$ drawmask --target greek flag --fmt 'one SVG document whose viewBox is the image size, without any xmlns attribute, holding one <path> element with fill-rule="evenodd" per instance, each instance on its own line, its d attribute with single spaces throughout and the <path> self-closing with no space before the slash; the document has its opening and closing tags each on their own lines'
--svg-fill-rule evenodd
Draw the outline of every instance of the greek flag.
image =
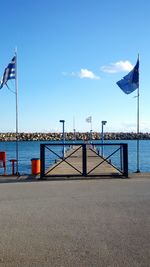
<svg viewBox="0 0 150 267">
<path fill-rule="evenodd" d="M 16 56 L 14 56 L 11 61 L 5 69 L 4 72 L 0 85 L 0 89 L 3 89 L 1 88 L 5 85 L 7 85 L 7 81 L 10 79 L 15 79 L 16 75 L 15 71 L 16 65 Z"/>
<path fill-rule="evenodd" d="M 91 123 L 92 121 L 92 116 L 90 116 L 86 118 L 86 122 Z"/>
<path fill-rule="evenodd" d="M 136 90 L 139 86 L 139 60 L 138 58 L 137 62 L 132 71 L 131 71 L 119 81 L 118 80 L 117 84 L 121 89 L 124 93 L 129 94 Z"/>
</svg>

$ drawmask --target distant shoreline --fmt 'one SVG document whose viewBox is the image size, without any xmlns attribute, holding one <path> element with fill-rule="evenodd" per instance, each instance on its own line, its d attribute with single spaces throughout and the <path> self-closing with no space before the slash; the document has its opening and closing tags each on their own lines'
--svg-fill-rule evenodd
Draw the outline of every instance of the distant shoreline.
<svg viewBox="0 0 150 267">
<path fill-rule="evenodd" d="M 62 139 L 62 133 L 42 133 L 38 132 L 34 133 L 27 133 L 21 132 L 19 133 L 18 134 L 18 140 L 21 141 L 58 141 Z M 140 133 L 137 135 L 136 133 L 132 132 L 106 132 L 104 135 L 104 139 L 107 140 L 134 140 L 138 139 L 143 140 L 150 140 L 150 133 Z M 68 140 L 91 140 L 91 133 L 87 132 L 76 132 L 76 134 L 75 134 L 72 132 L 66 132 L 65 135 L 65 139 Z M 16 133 L 8 132 L 6 133 L 0 133 L 0 141 L 15 141 L 16 139 Z M 101 134 L 97 132 L 92 132 L 92 140 L 97 140 L 101 139 Z"/>
</svg>

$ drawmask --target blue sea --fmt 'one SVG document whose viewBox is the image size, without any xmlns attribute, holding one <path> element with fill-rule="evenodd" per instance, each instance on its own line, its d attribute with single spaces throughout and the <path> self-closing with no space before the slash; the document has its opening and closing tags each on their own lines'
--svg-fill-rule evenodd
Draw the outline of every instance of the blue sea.
<svg viewBox="0 0 150 267">
<path fill-rule="evenodd" d="M 40 158 L 40 144 L 45 143 L 53 143 L 50 141 L 51 142 L 35 141 L 19 141 L 18 144 L 19 155 L 19 159 L 18 170 L 20 174 L 31 174 L 31 159 L 36 158 Z M 128 155 L 129 173 L 136 172 L 137 168 L 137 160 L 136 162 L 137 156 L 136 151 L 137 145 L 137 141 L 135 140 L 113 140 L 109 141 L 105 141 L 105 143 L 127 143 L 128 145 Z M 140 171 L 143 172 L 150 172 L 150 140 L 140 140 Z M 5 151 L 6 153 L 7 166 L 6 170 L 6 174 L 12 174 L 12 166 L 10 160 L 16 158 L 16 142 L 0 142 L 0 151 Z M 0 167 L 0 174 L 3 174 L 3 168 Z M 53 155 L 53 160 L 55 160 L 55 155 Z M 95 142 L 97 141 L 93 141 L 93 143 Z M 59 149 L 63 149 L 61 148 L 59 147 Z M 96 142 L 100 142 L 100 139 L 99 141 Z"/>
</svg>

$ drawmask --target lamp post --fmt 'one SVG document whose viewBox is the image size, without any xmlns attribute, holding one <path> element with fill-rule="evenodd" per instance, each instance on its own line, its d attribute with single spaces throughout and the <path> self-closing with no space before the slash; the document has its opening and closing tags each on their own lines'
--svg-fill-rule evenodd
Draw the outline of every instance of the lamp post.
<svg viewBox="0 0 150 267">
<path fill-rule="evenodd" d="M 90 131 L 90 142 L 92 145 L 92 128 Z"/>
<path fill-rule="evenodd" d="M 61 120 L 58 122 L 62 123 L 62 127 L 63 139 L 63 152 L 62 150 L 63 154 L 63 159 L 65 155 L 65 132 L 64 128 L 65 120 Z"/>
<path fill-rule="evenodd" d="M 73 129 L 73 136 L 75 142 L 76 139 L 76 129 Z"/>
<path fill-rule="evenodd" d="M 101 149 L 102 153 L 102 158 L 103 156 L 104 150 L 103 146 L 104 142 L 104 125 L 106 125 L 107 121 L 103 121 L 105 120 L 101 121 L 102 126 L 101 133 L 102 147 L 102 151 Z"/>
</svg>

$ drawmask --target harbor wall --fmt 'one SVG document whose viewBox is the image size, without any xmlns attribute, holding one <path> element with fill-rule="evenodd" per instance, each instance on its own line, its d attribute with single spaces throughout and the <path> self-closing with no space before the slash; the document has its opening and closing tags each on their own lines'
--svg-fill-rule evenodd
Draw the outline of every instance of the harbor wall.
<svg viewBox="0 0 150 267">
<path fill-rule="evenodd" d="M 18 134 L 18 140 L 21 141 L 54 141 L 54 140 L 58 141 L 62 139 L 62 133 L 37 133 L 39 132 L 33 133 L 29 133 L 21 132 L 19 133 Z M 150 138 L 150 133 L 140 133 L 137 135 L 136 133 L 132 132 L 106 132 L 104 135 L 104 139 L 107 140 L 136 140 L 137 138 L 143 140 L 149 140 Z M 76 134 L 75 134 L 72 132 L 66 132 L 65 135 L 65 139 L 68 140 L 91 140 L 91 133 L 87 132 L 76 132 Z M 15 141 L 16 139 L 16 133 L 8 132 L 6 133 L 0 133 L 0 141 Z M 96 132 L 92 132 L 92 140 L 97 140 L 101 139 L 101 133 Z"/>
</svg>

